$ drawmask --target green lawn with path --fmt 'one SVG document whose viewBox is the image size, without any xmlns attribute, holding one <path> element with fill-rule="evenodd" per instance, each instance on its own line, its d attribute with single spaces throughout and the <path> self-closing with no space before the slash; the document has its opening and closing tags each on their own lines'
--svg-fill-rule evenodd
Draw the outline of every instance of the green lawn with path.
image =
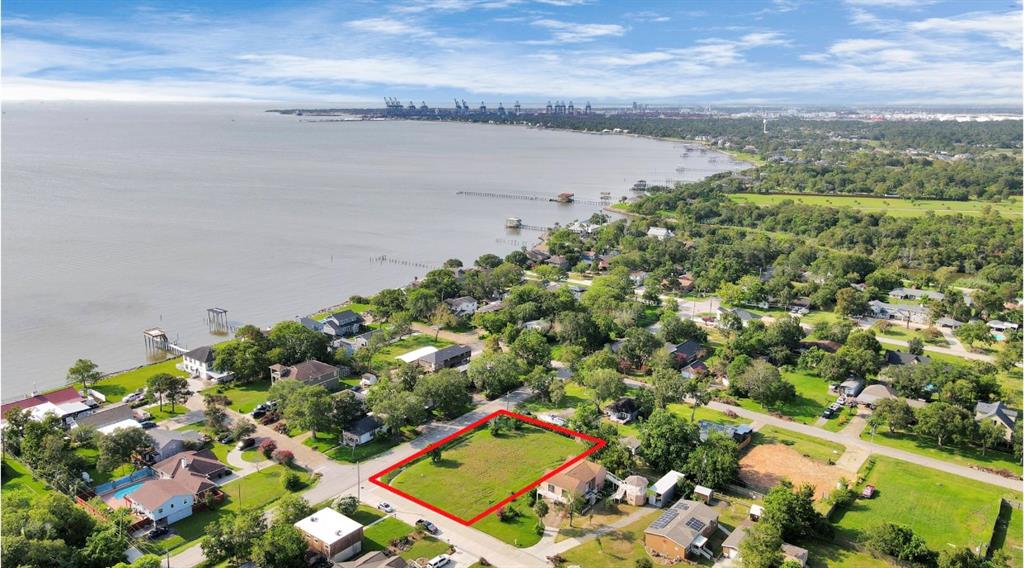
<svg viewBox="0 0 1024 568">
<path fill-rule="evenodd" d="M 86 466 L 86 473 L 91 477 L 93 486 L 130 474 L 136 470 L 135 466 L 130 464 L 124 464 L 119 466 L 109 473 L 102 473 L 97 469 L 98 449 L 87 447 L 79 447 L 73 451 L 85 460 Z"/>
<path fill-rule="evenodd" d="M 368 527 L 364 530 L 363 553 L 386 549 L 393 540 L 412 535 L 418 529 L 393 517 L 389 517 Z M 399 556 L 407 560 L 415 560 L 419 558 L 432 558 L 440 554 L 447 553 L 449 549 L 448 544 L 431 536 L 423 536 L 415 540 L 410 548 L 400 553 Z"/>
<path fill-rule="evenodd" d="M 723 412 L 703 406 L 697 407 L 694 412 L 692 406 L 686 403 L 672 403 L 666 406 L 670 412 L 686 419 L 690 420 L 692 415 L 695 422 L 706 420 L 719 423 L 736 425 L 743 424 L 748 424 L 753 421 L 739 416 L 732 417 Z"/>
<path fill-rule="evenodd" d="M 813 424 L 820 416 L 823 410 L 837 398 L 836 394 L 829 392 L 829 383 L 823 379 L 807 373 L 782 371 L 782 378 L 793 384 L 796 390 L 796 396 L 791 400 L 784 403 L 773 409 L 769 409 L 750 399 L 745 398 L 737 399 L 738 405 L 745 409 L 769 414 L 774 410 L 798 422 L 806 424 Z"/>
<path fill-rule="evenodd" d="M 360 503 L 356 511 L 351 517 L 354 520 L 365 526 L 370 524 L 386 516 L 386 513 L 376 508 L 363 503 Z M 328 506 L 332 500 L 329 500 L 324 506 Z M 323 507 L 314 507 L 318 510 Z"/>
<path fill-rule="evenodd" d="M 848 509 L 837 511 L 833 516 L 839 536 L 854 542 L 861 542 L 872 527 L 885 522 L 896 522 L 908 525 L 935 550 L 947 550 L 951 546 L 973 548 L 988 542 L 1000 509 L 1000 497 L 1006 496 L 1020 501 L 1021 493 L 886 457 L 873 456 L 874 463 L 867 474 L 865 483 L 875 485 L 877 492 L 873 499 L 859 499 Z"/>
<path fill-rule="evenodd" d="M 141 408 L 140 410 L 150 413 L 152 421 L 159 422 L 173 418 L 181 417 L 189 412 L 188 408 L 182 404 L 175 404 L 173 412 L 171 405 L 165 401 L 164 406 L 162 411 L 158 405 Z"/>
<path fill-rule="evenodd" d="M 562 464 L 568 458 L 586 451 L 587 446 L 550 430 L 525 424 L 518 430 L 506 430 L 495 436 L 486 425 L 443 448 L 440 462 L 434 464 L 428 456 L 408 466 L 389 482 L 392 486 L 459 517 L 470 519 L 520 489 L 535 481 L 546 472 Z"/>
<path fill-rule="evenodd" d="M 789 446 L 802 455 L 814 460 L 822 462 L 835 461 L 847 450 L 844 445 L 769 425 L 763 427 L 754 434 L 753 444 L 783 444 Z"/>
<path fill-rule="evenodd" d="M 930 212 L 937 214 L 948 214 L 983 215 L 986 207 L 990 207 L 1004 217 L 1019 219 L 1022 215 L 1020 198 L 1009 199 L 999 203 L 973 200 L 969 201 L 917 200 L 894 198 L 877 198 L 864 196 L 846 195 L 788 195 L 767 193 L 761 194 L 744 193 L 728 195 L 730 199 L 743 203 L 751 203 L 761 206 L 774 205 L 786 200 L 812 205 L 825 206 L 839 208 L 846 207 L 865 212 L 883 213 L 895 217 L 913 217 L 922 216 Z"/>
<path fill-rule="evenodd" d="M 511 545 L 522 548 L 533 546 L 540 541 L 541 536 L 537 534 L 535 529 L 539 520 L 534 510 L 527 506 L 526 496 L 522 496 L 514 501 L 512 505 L 521 515 L 512 520 L 504 522 L 498 519 L 496 514 L 489 515 L 474 524 L 473 527 Z"/>
<path fill-rule="evenodd" d="M 653 512 L 637 521 L 570 549 L 561 555 L 566 561 L 568 565 L 577 565 L 589 568 L 614 568 L 626 566 L 634 566 L 637 560 L 650 558 L 644 548 L 644 531 L 651 523 L 661 515 L 662 511 L 658 510 Z"/>
<path fill-rule="evenodd" d="M 22 490 L 26 490 L 33 493 L 42 493 L 49 490 L 44 482 L 33 478 L 30 469 L 18 460 L 4 454 L 2 460 L 2 467 L 0 467 L 0 492 L 6 493 L 11 491 Z"/>
<path fill-rule="evenodd" d="M 108 402 L 119 402 L 126 396 L 145 386 L 149 378 L 157 374 L 166 373 L 180 377 L 188 377 L 188 373 L 177 369 L 176 366 L 182 358 L 178 357 L 161 362 L 102 378 L 93 389 L 105 395 Z"/>
<path fill-rule="evenodd" d="M 934 440 L 924 438 L 911 433 L 895 433 L 879 429 L 873 436 L 867 428 L 861 435 L 861 439 L 883 445 L 929 457 L 966 466 L 973 465 L 1005 470 L 1021 475 L 1024 468 L 1008 453 L 990 449 L 983 455 L 980 449 L 964 445 L 954 445 L 947 442 L 941 449 Z"/>
</svg>

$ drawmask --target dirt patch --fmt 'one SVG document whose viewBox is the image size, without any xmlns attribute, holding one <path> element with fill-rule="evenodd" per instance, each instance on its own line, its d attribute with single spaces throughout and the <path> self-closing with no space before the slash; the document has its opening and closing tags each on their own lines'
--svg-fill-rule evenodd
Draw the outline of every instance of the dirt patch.
<svg viewBox="0 0 1024 568">
<path fill-rule="evenodd" d="M 808 483 L 815 487 L 815 498 L 821 498 L 835 488 L 837 480 L 844 477 L 850 478 L 850 474 L 836 467 L 809 459 L 788 446 L 780 444 L 770 444 L 766 445 L 757 445 L 749 449 L 740 461 L 740 479 L 747 484 L 760 490 L 768 490 L 785 478 L 797 486 Z"/>
</svg>

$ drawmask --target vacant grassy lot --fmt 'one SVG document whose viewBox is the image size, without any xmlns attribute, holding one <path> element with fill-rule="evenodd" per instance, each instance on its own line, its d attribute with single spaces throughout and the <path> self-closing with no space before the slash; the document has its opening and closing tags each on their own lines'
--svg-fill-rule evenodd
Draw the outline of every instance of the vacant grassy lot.
<svg viewBox="0 0 1024 568">
<path fill-rule="evenodd" d="M 540 542 L 541 536 L 536 533 L 535 528 L 539 520 L 532 508 L 527 506 L 527 499 L 523 496 L 510 503 L 521 515 L 515 519 L 507 522 L 502 522 L 493 514 L 486 517 L 475 523 L 473 527 L 511 545 L 522 548 L 532 546 Z"/>
<path fill-rule="evenodd" d="M 732 418 L 723 412 L 703 406 L 697 407 L 695 411 L 692 406 L 686 403 L 673 403 L 666 406 L 670 412 L 690 421 L 692 415 L 694 421 L 697 422 L 704 420 L 725 424 L 749 424 L 752 420 L 737 416 Z"/>
<path fill-rule="evenodd" d="M 806 373 L 782 371 L 782 377 L 795 386 L 797 396 L 774 409 L 768 409 L 751 399 L 738 399 L 739 406 L 749 410 L 766 413 L 770 413 L 774 410 L 804 424 L 812 424 L 819 418 L 822 411 L 831 403 L 835 401 L 836 395 L 828 391 L 828 382 L 821 378 Z"/>
<path fill-rule="evenodd" d="M 845 452 L 846 448 L 840 444 L 771 426 L 764 426 L 754 434 L 753 444 L 783 444 L 789 446 L 802 455 L 814 460 L 822 462 L 834 461 Z"/>
<path fill-rule="evenodd" d="M 568 565 L 575 565 L 584 566 L 588 568 L 634 566 L 637 560 L 644 559 L 650 559 L 644 548 L 644 531 L 662 512 L 655 511 L 641 519 L 622 528 L 601 536 L 569 550 L 562 554 Z"/>
<path fill-rule="evenodd" d="M 899 522 L 907 525 L 928 542 L 929 547 L 936 550 L 945 550 L 951 546 L 973 548 L 988 541 L 999 512 L 999 498 L 1004 495 L 1019 500 L 1020 493 L 985 484 L 890 458 L 874 456 L 875 464 L 867 475 L 866 482 L 877 487 L 877 495 L 871 500 L 858 499 L 850 509 L 837 512 L 833 518 L 840 536 L 855 542 L 861 541 L 868 529 L 885 522 Z"/>
<path fill-rule="evenodd" d="M 1011 455 L 1001 451 L 989 450 L 983 455 L 980 450 L 969 446 L 956 446 L 946 443 L 942 448 L 938 447 L 935 441 L 912 434 L 894 433 L 880 430 L 874 436 L 867 430 L 860 435 L 862 439 L 883 445 L 892 447 L 926 456 L 967 466 L 976 465 L 1010 471 L 1019 475 L 1023 472 L 1021 465 Z"/>
<path fill-rule="evenodd" d="M 506 431 L 494 436 L 486 426 L 461 438 L 443 450 L 440 462 L 434 464 L 428 456 L 409 466 L 391 481 L 392 486 L 465 519 L 470 519 L 511 494 L 536 480 L 545 473 L 585 450 L 585 446 L 552 431 L 523 423 L 519 431 Z"/>
<path fill-rule="evenodd" d="M 999 521 L 994 532 L 993 550 L 1005 550 L 1011 560 L 1010 564 L 1011 568 L 1019 568 L 1024 565 L 1024 524 L 1022 520 L 1024 516 L 1021 510 L 1006 504 L 1001 508 Z"/>
<path fill-rule="evenodd" d="M 364 532 L 363 553 L 367 552 L 386 549 L 392 540 L 412 535 L 417 531 L 414 527 L 393 517 L 389 517 L 366 528 Z M 448 551 L 450 545 L 430 536 L 423 536 L 416 540 L 410 548 L 398 555 L 407 560 L 414 560 L 420 558 L 425 558 L 429 559 Z"/>
<path fill-rule="evenodd" d="M 175 366 L 180 360 L 180 356 L 163 362 L 150 365 L 101 379 L 93 389 L 107 397 L 108 402 L 116 402 L 121 401 L 123 397 L 135 391 L 144 386 L 149 378 L 160 373 L 166 373 L 180 377 L 188 377 L 188 373 L 178 370 Z"/>
<path fill-rule="evenodd" d="M 800 203 L 838 208 L 847 207 L 860 211 L 882 213 L 896 217 L 911 217 L 922 216 L 931 211 L 937 214 L 950 214 L 961 213 L 967 215 L 981 215 L 987 206 L 1004 217 L 1017 218 L 1022 216 L 1020 200 L 1016 199 L 995 203 L 980 201 L 961 201 L 915 200 L 892 198 L 876 198 L 861 196 L 842 196 L 759 194 L 729 194 L 730 198 L 737 202 L 761 205 L 773 205 L 788 199 Z"/>
</svg>

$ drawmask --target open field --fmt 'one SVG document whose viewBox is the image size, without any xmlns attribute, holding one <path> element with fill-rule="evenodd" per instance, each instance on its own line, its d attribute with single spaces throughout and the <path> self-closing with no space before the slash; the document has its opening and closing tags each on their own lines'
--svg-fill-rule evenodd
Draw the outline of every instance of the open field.
<svg viewBox="0 0 1024 568">
<path fill-rule="evenodd" d="M 922 216 L 930 211 L 936 214 L 950 214 L 961 213 L 967 215 L 982 215 L 987 206 L 1004 217 L 1018 218 L 1022 216 L 1020 199 L 1009 200 L 999 203 L 972 201 L 913 200 L 894 198 L 879 198 L 851 195 L 829 195 L 737 194 L 729 194 L 730 199 L 742 203 L 752 203 L 758 205 L 772 205 L 788 200 L 806 204 L 839 208 L 846 207 L 866 212 L 884 213 L 896 217 L 909 217 Z"/>
<path fill-rule="evenodd" d="M 945 550 L 952 546 L 973 548 L 989 541 L 999 510 L 1000 496 L 1006 496 L 1019 500 L 1020 493 L 985 484 L 890 458 L 874 456 L 875 466 L 868 472 L 865 483 L 873 484 L 877 490 L 876 496 L 871 500 L 858 499 L 850 509 L 837 511 L 833 516 L 839 536 L 857 542 L 862 540 L 866 531 L 883 522 L 896 522 L 908 525 L 935 550 Z"/>
<path fill-rule="evenodd" d="M 948 443 L 941 448 L 932 440 L 912 434 L 894 433 L 880 430 L 873 437 L 869 430 L 862 433 L 861 438 L 868 441 L 941 460 L 968 466 L 974 465 L 1010 471 L 1020 476 L 1024 469 L 1011 455 L 1005 452 L 990 449 L 983 455 L 979 449 L 964 445 L 955 445 Z"/>
<path fill-rule="evenodd" d="M 176 364 L 180 362 L 181 358 L 177 357 L 158 363 L 138 368 L 133 370 L 103 378 L 97 384 L 94 389 L 106 396 L 109 402 L 119 402 L 127 395 L 144 386 L 149 378 L 160 373 L 166 373 L 180 377 L 188 377 L 188 373 L 177 369 Z"/>
<path fill-rule="evenodd" d="M 1013 568 L 1019 568 L 1024 565 L 1024 525 L 1022 521 L 1024 514 L 1021 510 L 1013 507 L 1005 503 L 1001 508 L 998 522 L 995 530 L 995 534 L 992 545 L 994 550 L 1005 550 L 1011 561 L 1009 565 Z"/>
<path fill-rule="evenodd" d="M 791 446 L 784 444 L 781 439 L 772 439 L 777 443 L 767 443 L 759 442 L 749 448 L 741 458 L 739 478 L 745 483 L 761 490 L 768 490 L 785 478 L 798 486 L 805 483 L 815 486 L 815 498 L 821 498 L 833 489 L 840 478 L 852 478 L 851 474 L 817 459 L 825 455 L 825 448 L 817 446 L 806 440 L 799 440 Z M 806 457 L 802 451 L 817 456 L 814 458 Z M 834 456 L 838 458 L 842 451 L 838 451 Z"/>
<path fill-rule="evenodd" d="M 440 461 L 436 464 L 427 456 L 409 465 L 390 481 L 391 486 L 464 519 L 470 519 L 538 479 L 546 472 L 562 464 L 566 459 L 582 453 L 588 447 L 560 434 L 539 427 L 521 423 L 520 430 L 508 430 L 494 436 L 487 426 L 465 435 L 443 448 Z"/>
<path fill-rule="evenodd" d="M 0 491 L 5 493 L 11 491 L 22 490 L 26 490 L 33 493 L 41 493 L 48 490 L 45 484 L 40 480 L 33 479 L 30 470 L 23 464 L 14 458 L 10 458 L 4 454 L 2 461 L 2 482 L 0 482 Z"/>
<path fill-rule="evenodd" d="M 782 371 L 782 378 L 794 385 L 796 390 L 796 396 L 791 400 L 784 403 L 775 409 L 768 409 L 753 400 L 744 398 L 736 400 L 742 408 L 758 412 L 770 413 L 774 410 L 798 422 L 806 424 L 812 424 L 819 418 L 822 411 L 831 403 L 835 401 L 836 395 L 828 391 L 828 382 L 821 378 L 806 373 Z"/>
</svg>

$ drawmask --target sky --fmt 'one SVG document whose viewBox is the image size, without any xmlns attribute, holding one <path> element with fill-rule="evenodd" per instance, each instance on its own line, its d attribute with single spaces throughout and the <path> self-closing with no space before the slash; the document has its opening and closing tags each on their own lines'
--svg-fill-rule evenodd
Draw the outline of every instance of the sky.
<svg viewBox="0 0 1024 568">
<path fill-rule="evenodd" d="M 534 0 L 258 1 L 7 0 L 2 4 L 2 100 L 251 101 L 381 102 L 383 96 L 448 105 L 454 96 L 470 101 L 542 103 L 550 99 L 612 104 L 636 100 L 651 104 L 864 104 L 1022 105 L 1021 0 L 686 0 L 664 1 Z"/>
</svg>

